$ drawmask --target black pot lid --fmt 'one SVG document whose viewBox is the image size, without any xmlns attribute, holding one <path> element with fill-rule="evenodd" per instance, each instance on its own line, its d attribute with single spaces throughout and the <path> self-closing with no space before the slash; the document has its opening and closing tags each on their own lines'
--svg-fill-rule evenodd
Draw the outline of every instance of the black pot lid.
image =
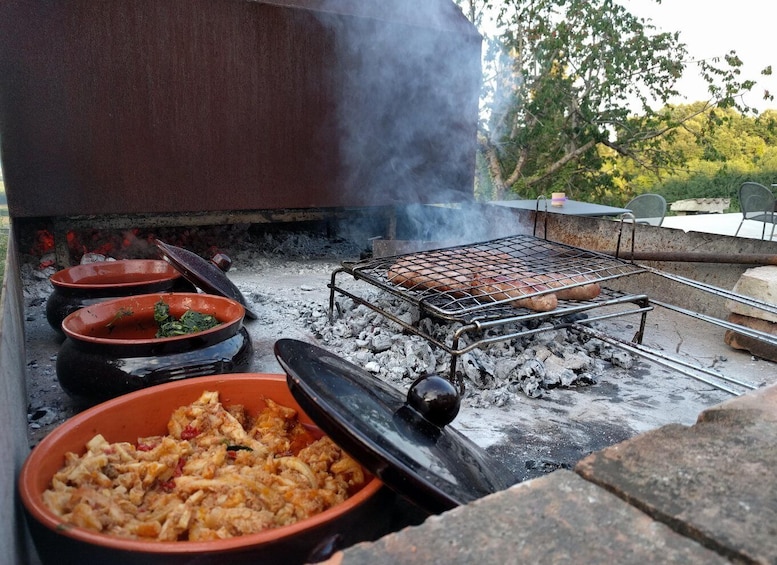
<svg viewBox="0 0 777 565">
<path fill-rule="evenodd" d="M 439 513 L 508 487 L 513 483 L 511 473 L 458 431 L 447 425 L 458 413 L 459 397 L 455 387 L 446 379 L 438 376 L 422 377 L 415 382 L 407 396 L 355 365 L 314 345 L 291 339 L 280 339 L 275 344 L 275 355 L 286 373 L 289 388 L 300 406 L 327 435 L 389 487 L 431 513 Z"/>
<path fill-rule="evenodd" d="M 165 259 L 175 267 L 187 280 L 207 293 L 223 296 L 237 301 L 244 306 L 247 318 L 257 319 L 257 315 L 249 308 L 245 299 L 240 291 L 221 268 L 212 261 L 208 261 L 191 251 L 165 243 L 159 240 L 154 241 Z"/>
</svg>

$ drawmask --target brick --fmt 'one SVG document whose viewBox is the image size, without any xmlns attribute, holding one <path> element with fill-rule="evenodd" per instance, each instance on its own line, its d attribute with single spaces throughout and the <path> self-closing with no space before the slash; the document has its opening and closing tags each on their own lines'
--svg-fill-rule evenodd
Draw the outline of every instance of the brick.
<svg viewBox="0 0 777 565">
<path fill-rule="evenodd" d="M 444 563 L 450 565 L 481 563 L 542 563 L 565 564 L 594 563 L 642 564 L 657 563 L 712 564 L 729 562 L 720 556 L 654 520 L 617 497 L 568 471 L 560 470 L 426 520 L 423 524 L 391 534 L 375 542 L 356 545 L 346 550 L 334 561 L 347 565 L 368 563 L 372 565 Z"/>
<path fill-rule="evenodd" d="M 777 305 L 777 266 L 770 265 L 752 268 L 745 271 L 735 285 L 733 291 L 739 294 L 760 300 L 769 304 Z M 751 306 L 728 300 L 725 305 L 729 312 L 777 323 L 777 315 Z"/>
<path fill-rule="evenodd" d="M 777 346 L 766 342 L 760 339 L 742 334 L 733 330 L 727 330 L 724 336 L 724 342 L 728 345 L 736 349 L 748 351 L 755 356 L 777 363 Z M 728 317 L 728 321 L 743 326 L 768 334 L 777 336 L 777 323 L 732 313 Z"/>
</svg>

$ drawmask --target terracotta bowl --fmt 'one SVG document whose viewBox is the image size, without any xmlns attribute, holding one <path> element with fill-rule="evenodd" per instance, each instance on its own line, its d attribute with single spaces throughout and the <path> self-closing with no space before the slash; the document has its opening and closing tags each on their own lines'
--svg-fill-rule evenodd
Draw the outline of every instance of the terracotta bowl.
<svg viewBox="0 0 777 565">
<path fill-rule="evenodd" d="M 84 453 L 86 442 L 99 432 L 110 442 L 124 441 L 136 442 L 138 437 L 167 433 L 166 423 L 175 408 L 193 402 L 206 390 L 217 390 L 223 404 L 243 404 L 251 414 L 263 406 L 263 396 L 297 409 L 302 422 L 313 427 L 312 421 L 301 410 L 288 389 L 285 375 L 255 374 L 235 374 L 197 378 L 158 386 L 128 394 L 93 407 L 72 418 L 54 430 L 35 447 L 21 469 L 18 488 L 35 546 L 43 564 L 90 563 L 137 563 L 145 565 L 191 563 L 303 563 L 314 549 L 330 536 L 342 535 L 346 544 L 369 539 L 373 534 L 368 527 L 382 520 L 379 505 L 385 503 L 381 482 L 373 478 L 358 492 L 343 503 L 317 515 L 289 526 L 229 539 L 201 542 L 151 542 L 119 538 L 64 524 L 42 501 L 42 494 L 48 487 L 55 472 L 61 468 L 66 452 Z"/>
<path fill-rule="evenodd" d="M 250 368 L 253 349 L 247 330 L 243 327 L 244 307 L 236 301 L 225 297 L 200 293 L 155 293 L 111 299 L 84 307 L 68 315 L 61 324 L 66 338 L 60 347 L 56 362 L 57 377 L 63 389 L 73 398 L 85 404 L 93 404 L 146 387 L 180 379 L 224 373 L 244 372 Z M 172 315 L 179 319 L 188 309 L 215 316 L 222 324 L 208 330 L 174 337 L 155 338 L 159 326 L 154 319 L 154 307 L 161 299 L 168 304 Z"/>
<path fill-rule="evenodd" d="M 98 262 L 74 266 L 58 271 L 49 278 L 54 290 L 48 297 L 46 305 L 46 314 L 48 323 L 63 337 L 61 323 L 67 315 L 85 306 L 111 298 L 167 291 L 193 292 L 197 289 L 176 269 L 165 260 L 145 260 L 139 259 Z"/>
</svg>

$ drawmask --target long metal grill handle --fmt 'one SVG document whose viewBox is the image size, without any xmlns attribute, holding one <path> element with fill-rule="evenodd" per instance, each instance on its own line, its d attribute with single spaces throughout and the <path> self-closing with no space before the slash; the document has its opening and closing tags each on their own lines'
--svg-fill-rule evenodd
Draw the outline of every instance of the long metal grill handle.
<svg viewBox="0 0 777 565">
<path fill-rule="evenodd" d="M 569 327 L 615 346 L 679 373 L 705 383 L 736 396 L 743 394 L 743 392 L 718 381 L 728 382 L 749 390 L 758 389 L 757 385 L 727 376 L 721 373 L 668 356 L 656 350 L 642 344 L 631 343 L 600 332 L 584 325 L 577 323 Z"/>
<path fill-rule="evenodd" d="M 643 267 L 648 271 L 665 278 L 709 293 L 720 297 L 747 305 L 777 315 L 777 306 L 743 295 L 691 279 L 649 267 Z"/>
<path fill-rule="evenodd" d="M 777 347 L 777 336 L 763 332 L 738 324 L 689 310 L 656 300 L 650 300 L 654 304 L 660 306 L 668 310 L 674 311 L 688 316 L 723 328 L 761 341 L 767 344 Z"/>
</svg>

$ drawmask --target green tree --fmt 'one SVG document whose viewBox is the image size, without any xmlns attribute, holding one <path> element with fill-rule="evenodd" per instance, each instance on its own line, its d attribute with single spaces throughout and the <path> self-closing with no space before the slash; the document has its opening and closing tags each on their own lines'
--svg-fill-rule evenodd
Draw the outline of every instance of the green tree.
<svg viewBox="0 0 777 565">
<path fill-rule="evenodd" d="M 709 110 L 734 108 L 743 113 L 756 113 L 741 102 L 741 94 L 752 89 L 755 83 L 738 77 L 742 62 L 733 50 L 720 60 L 690 61 L 685 44 L 680 41 L 679 33 L 658 33 L 655 27 L 628 12 L 623 6 L 612 0 L 458 0 L 465 14 L 482 29 L 487 14 L 493 13 L 498 31 L 496 38 L 485 34 L 487 47 L 484 99 L 486 109 L 479 131 L 480 171 L 488 173 L 488 179 L 479 179 L 479 188 L 497 200 L 513 191 L 529 197 L 558 190 L 580 199 L 595 198 L 606 201 L 640 176 L 640 170 L 652 171 L 653 176 L 683 166 L 687 160 L 710 150 L 697 140 L 725 122 L 720 115 L 712 115 Z M 699 73 L 708 83 L 709 100 L 677 110 L 665 105 L 677 94 L 676 82 L 690 65 L 696 65 Z M 625 170 L 616 163 L 624 158 L 631 160 Z"/>
<path fill-rule="evenodd" d="M 690 105 L 668 106 L 661 111 L 671 115 L 671 119 L 683 124 L 668 135 L 659 137 L 654 144 L 656 153 L 670 156 L 670 162 L 683 163 L 682 167 L 663 168 L 658 174 L 638 165 L 632 158 L 612 155 L 612 167 L 620 173 L 614 177 L 621 193 L 610 203 L 623 205 L 631 196 L 648 191 L 661 193 L 669 202 L 691 198 L 731 197 L 732 211 L 738 210 L 737 191 L 743 181 L 755 181 L 767 185 L 777 181 L 777 151 L 773 143 L 774 111 L 766 111 L 758 117 L 743 115 L 734 108 L 714 107 L 698 113 L 704 103 L 698 102 Z"/>
</svg>

